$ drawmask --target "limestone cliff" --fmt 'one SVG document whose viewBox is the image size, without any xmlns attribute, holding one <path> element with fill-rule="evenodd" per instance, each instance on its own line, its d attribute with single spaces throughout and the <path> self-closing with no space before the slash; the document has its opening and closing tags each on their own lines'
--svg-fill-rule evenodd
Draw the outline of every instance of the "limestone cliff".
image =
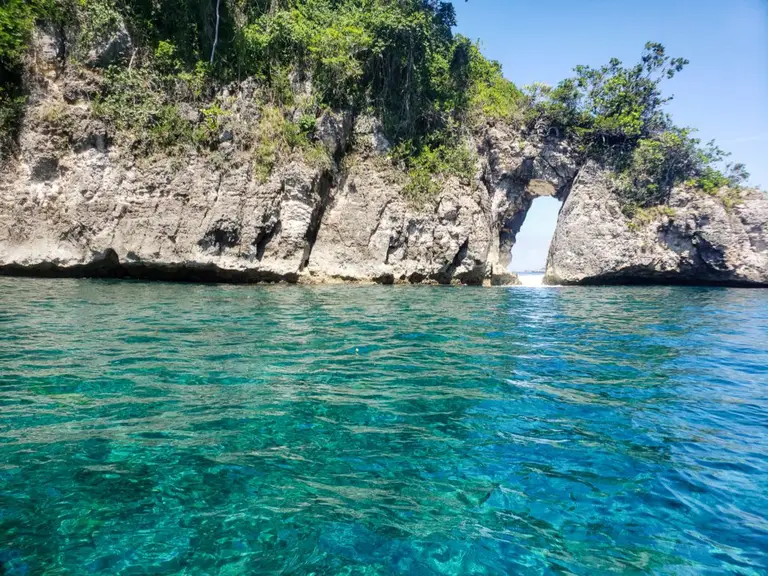
<svg viewBox="0 0 768 576">
<path fill-rule="evenodd" d="M 747 286 L 768 286 L 768 195 L 758 190 L 729 191 L 725 196 L 678 188 L 673 191 L 667 206 L 647 210 L 641 217 L 628 218 L 623 214 L 616 195 L 612 193 L 611 175 L 592 163 L 581 169 L 562 208 L 550 250 L 545 281 L 550 284 L 659 283 L 675 283 Z"/>
<path fill-rule="evenodd" d="M 18 154 L 0 172 L 0 274 L 124 277 L 196 281 L 269 282 L 336 282 L 506 284 L 517 282 L 507 271 L 515 238 L 535 197 L 548 194 L 564 201 L 547 268 L 548 283 L 675 282 L 751 285 L 768 285 L 768 201 L 764 193 L 743 191 L 738 198 L 723 199 L 680 189 L 673 193 L 669 207 L 629 220 L 621 211 L 609 173 L 591 162 L 584 166 L 558 133 L 521 133 L 503 123 L 485 121 L 464 135 L 475 159 L 472 179 L 444 178 L 437 193 L 418 205 L 406 198 L 404 172 L 388 158 L 389 144 L 376 118 L 343 110 L 324 113 L 317 121 L 316 139 L 331 161 L 318 163 L 297 153 L 265 176 L 255 169 L 252 149 L 242 145 L 262 112 L 254 104 L 254 86 L 247 81 L 227 88 L 222 96 L 231 127 L 220 133 L 214 151 L 186 150 L 172 154 L 140 155 L 115 136 L 93 113 L 87 85 L 57 67 L 57 48 L 42 34 L 34 52 L 36 75 L 20 134 Z"/>
<path fill-rule="evenodd" d="M 239 128 L 259 120 L 248 83 L 229 89 L 226 100 L 234 131 L 222 133 L 216 153 L 191 151 L 173 155 L 136 156 L 129 147 L 114 141 L 108 129 L 93 116 L 83 90 L 71 76 L 57 74 L 53 63 L 38 80 L 22 126 L 18 156 L 0 173 L 0 272 L 8 274 L 129 277 L 196 281 L 377 282 L 496 284 L 516 282 L 506 271 L 512 245 L 533 199 L 540 194 L 564 195 L 577 171 L 567 147 L 556 138 L 536 137 L 524 139 L 508 127 L 484 124 L 466 137 L 476 156 L 474 179 L 467 182 L 449 178 L 435 197 L 417 206 L 403 196 L 404 174 L 387 159 L 388 143 L 375 119 L 346 112 L 325 113 L 318 121 L 317 137 L 333 159 L 332 165 L 314 165 L 299 154 L 276 168 L 265 181 L 255 171 L 251 153 L 238 145 Z"/>
</svg>

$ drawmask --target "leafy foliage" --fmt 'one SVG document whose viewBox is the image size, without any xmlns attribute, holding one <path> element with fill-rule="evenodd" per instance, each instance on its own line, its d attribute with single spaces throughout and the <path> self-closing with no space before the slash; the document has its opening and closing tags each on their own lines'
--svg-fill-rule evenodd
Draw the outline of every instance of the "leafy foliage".
<svg viewBox="0 0 768 576">
<path fill-rule="evenodd" d="M 672 78 L 688 64 L 687 59 L 667 57 L 664 46 L 657 43 L 647 43 L 640 63 L 629 68 L 623 66 L 620 60 L 613 58 L 608 64 L 596 69 L 588 66 L 575 67 L 576 76 L 563 81 L 549 93 L 547 100 L 539 106 L 540 114 L 552 125 L 558 126 L 579 136 L 587 149 L 627 145 L 631 147 L 640 139 L 651 137 L 669 127 L 669 120 L 662 107 L 672 98 L 662 96 L 661 85 L 662 80 Z"/>
<path fill-rule="evenodd" d="M 0 88 L 0 163 L 13 146 L 15 136 L 17 132 L 26 100 L 23 96 L 18 95 L 15 91 L 4 88 Z"/>
<path fill-rule="evenodd" d="M 192 136 L 192 129 L 189 123 L 179 115 L 177 106 L 162 89 L 162 79 L 148 69 L 130 71 L 122 68 L 111 68 L 106 72 L 104 94 L 94 102 L 93 109 L 96 116 L 101 118 L 113 127 L 117 133 L 136 150 L 147 153 L 168 149 L 189 142 Z"/>
<path fill-rule="evenodd" d="M 138 151 L 148 152 L 188 145 L 216 148 L 228 115 L 212 95 L 231 81 L 256 78 L 265 107 L 254 133 L 255 163 L 268 175 L 279 158 L 297 150 L 323 164 L 328 153 L 313 143 L 315 117 L 322 107 L 345 107 L 377 115 L 395 149 L 394 158 L 408 170 L 407 196 L 427 199 L 439 186 L 438 180 L 452 175 L 471 180 L 474 159 L 464 143 L 466 125 L 502 121 L 530 131 L 570 138 L 582 155 L 612 166 L 618 174 L 617 191 L 625 206 L 646 207 L 665 203 L 673 186 L 686 182 L 707 192 L 740 185 L 747 177 L 743 166 L 736 165 L 726 174 L 715 168 L 725 155 L 713 145 L 702 145 L 690 130 L 676 127 L 666 113 L 662 84 L 684 69 L 688 60 L 668 56 L 662 44 L 648 43 L 638 64 L 626 68 L 617 58 L 598 68 L 576 66 L 575 75 L 552 88 L 537 84 L 522 91 L 503 77 L 500 65 L 483 57 L 477 44 L 451 31 L 456 24 L 453 4 L 443 0 L 0 0 L 0 144 L 11 142 L 23 108 L 22 61 L 35 21 L 54 23 L 67 38 L 69 56 L 77 60 L 125 24 L 136 48 L 130 62 L 108 71 L 93 110 Z M 200 121 L 192 121 L 180 109 L 200 111 Z"/>
<path fill-rule="evenodd" d="M 460 94 L 456 89 L 461 70 L 451 68 L 454 44 L 450 28 L 454 22 L 453 7 L 448 3 L 417 0 L 356 2 L 351 0 L 306 0 L 289 3 L 281 10 L 262 14 L 242 30 L 241 59 L 243 73 L 261 78 L 272 87 L 280 87 L 285 70 L 293 70 L 296 77 L 311 79 L 314 90 L 324 103 L 333 106 L 372 106 L 380 115 L 390 136 L 397 141 L 417 138 L 443 126 Z"/>
<path fill-rule="evenodd" d="M 683 181 L 688 175 L 717 171 L 711 166 L 723 158 L 724 152 L 711 143 L 702 147 L 699 140 L 692 137 L 690 130 L 671 127 L 651 138 L 639 139 L 619 177 L 619 191 L 624 201 L 641 205 L 656 205 L 664 203 L 673 186 Z"/>
<path fill-rule="evenodd" d="M 555 130 L 573 138 L 584 156 L 612 165 L 618 173 L 617 190 L 622 201 L 630 212 L 636 208 L 664 204 L 674 186 L 686 182 L 706 190 L 719 185 L 739 186 L 747 177 L 743 165 L 738 165 L 737 174 L 730 179 L 714 168 L 727 155 L 712 143 L 703 146 L 690 129 L 676 127 L 663 109 L 672 97 L 664 97 L 661 88 L 662 81 L 672 78 L 689 63 L 686 59 L 669 57 L 661 43 L 648 43 L 639 63 L 627 69 L 617 58 L 597 69 L 586 66 L 576 66 L 576 76 L 562 81 L 554 90 L 537 84 L 528 93 L 530 108 L 527 120 L 535 126 Z"/>
<path fill-rule="evenodd" d="M 0 8 L 0 68 L 5 73 L 12 71 L 21 63 L 21 59 L 26 50 L 27 43 L 36 17 L 38 13 L 39 7 L 36 3 L 25 0 L 7 0 Z"/>
<path fill-rule="evenodd" d="M 79 34 L 75 46 L 75 52 L 77 57 L 81 58 L 85 56 L 89 49 L 98 44 L 105 42 L 121 26 L 122 18 L 114 3 L 108 0 L 79 0 L 79 10 L 76 11 L 77 17 L 76 23 L 79 30 Z"/>
<path fill-rule="evenodd" d="M 725 187 L 736 188 L 741 187 L 749 177 L 749 175 L 744 164 L 736 163 L 738 164 L 728 164 L 724 173 L 709 166 L 705 166 L 699 173 L 698 177 L 690 181 L 689 184 L 698 188 L 708 194 L 712 194 Z"/>
<path fill-rule="evenodd" d="M 7 0 L 0 5 L 0 80 L 0 150 L 0 160 L 10 146 L 17 130 L 24 104 L 20 86 L 21 76 L 21 64 L 35 20 L 41 7 L 36 3 L 26 0 Z"/>
<path fill-rule="evenodd" d="M 303 117 L 296 123 L 287 120 L 281 110 L 272 104 L 263 108 L 256 135 L 256 146 L 253 153 L 254 160 L 253 167 L 258 180 L 266 181 L 279 161 L 287 157 L 295 151 L 301 152 L 306 161 L 319 168 L 329 168 L 331 161 L 328 151 L 319 143 L 313 141 L 310 137 L 315 125 L 315 118 Z"/>
<path fill-rule="evenodd" d="M 395 142 L 411 141 L 418 150 L 454 120 L 464 118 L 471 108 L 501 118 L 511 118 L 519 95 L 515 86 L 502 77 L 499 64 L 487 61 L 466 38 L 454 37 L 455 13 L 451 2 L 434 0 L 62 0 L 9 0 L 0 10 L 0 22 L 12 21 L 14 25 L 0 40 L 0 59 L 17 61 L 24 50 L 34 20 L 51 18 L 54 11 L 66 21 L 68 31 L 75 30 L 73 57 L 78 58 L 124 23 L 136 46 L 134 69 L 149 68 L 177 101 L 181 96 L 179 88 L 189 89 L 194 99 L 213 91 L 209 87 L 254 76 L 277 105 L 291 105 L 298 84 L 308 80 L 321 105 L 373 110 L 383 121 L 388 137 Z M 111 92 L 108 84 L 103 104 L 119 116 L 137 132 L 147 126 L 147 110 L 117 112 L 118 100 L 130 98 Z M 149 77 L 145 72 L 137 73 L 140 80 Z M 128 122 L 131 113 L 139 124 Z"/>
<path fill-rule="evenodd" d="M 470 184 L 475 173 L 475 155 L 466 143 L 456 134 L 447 138 L 442 133 L 439 143 L 424 146 L 420 149 L 415 151 L 411 149 L 412 143 L 408 142 L 403 143 L 394 151 L 393 156 L 400 159 L 407 166 L 408 178 L 404 191 L 405 196 L 415 204 L 423 204 L 440 192 L 440 180 L 452 176 L 456 177 L 465 184 Z"/>
<path fill-rule="evenodd" d="M 501 65 L 497 62 L 486 59 L 481 53 L 477 44 L 472 45 L 464 38 L 458 37 L 454 55 L 453 65 L 457 66 L 459 70 L 466 69 L 466 77 L 457 87 L 460 93 L 466 96 L 470 111 L 483 119 L 490 118 L 511 121 L 517 121 L 524 108 L 525 102 L 524 95 L 516 85 L 503 77 Z M 458 56 L 467 51 L 467 56 Z"/>
</svg>

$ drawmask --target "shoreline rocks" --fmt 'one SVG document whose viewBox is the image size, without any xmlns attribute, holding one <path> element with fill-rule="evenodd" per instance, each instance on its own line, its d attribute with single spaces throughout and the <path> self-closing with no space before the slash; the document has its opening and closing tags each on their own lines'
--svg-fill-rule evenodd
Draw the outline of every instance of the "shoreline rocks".
<svg viewBox="0 0 768 576">
<path fill-rule="evenodd" d="M 622 212 L 617 198 L 611 191 L 610 175 L 593 164 L 582 167 L 561 210 L 549 254 L 545 282 L 549 284 L 683 284 L 768 287 L 768 195 L 758 190 L 721 191 L 713 195 L 681 188 L 673 190 L 668 206 L 648 209 L 641 218 L 629 219 Z"/>
<path fill-rule="evenodd" d="M 628 220 L 611 190 L 610 175 L 595 164 L 580 165 L 578 157 L 561 137 L 521 133 L 499 121 L 476 127 L 465 142 L 475 158 L 474 175 L 470 179 L 448 178 L 441 182 L 439 192 L 418 204 L 406 199 L 407 176 L 387 156 L 390 146 L 377 119 L 345 111 L 325 112 L 316 122 L 315 144 L 327 152 L 328 162 L 320 165 L 295 152 L 266 175 L 256 170 L 253 153 L 238 139 L 259 117 L 251 81 L 227 88 L 222 104 L 238 123 L 221 131 L 217 150 L 203 151 L 192 148 L 169 155 L 138 156 L 91 113 L 87 99 L 75 96 L 88 90 L 66 72 L 40 76 L 21 128 L 18 155 L 0 170 L 0 275 L 140 278 L 196 282 L 244 282 L 516 285 L 520 279 L 507 271 L 516 237 L 535 198 L 550 195 L 564 202 L 549 254 L 545 281 L 552 284 L 675 283 L 768 286 L 768 197 L 760 191 L 743 191 L 739 197 L 718 198 L 682 189 L 674 191 L 668 209 L 648 213 L 642 222 Z M 53 69 L 58 57 L 51 40 L 36 52 L 41 70 Z M 119 29 L 110 41 L 121 49 L 103 52 L 123 58 L 130 49 Z M 199 115 L 189 106 L 189 123 L 199 121 Z"/>
</svg>

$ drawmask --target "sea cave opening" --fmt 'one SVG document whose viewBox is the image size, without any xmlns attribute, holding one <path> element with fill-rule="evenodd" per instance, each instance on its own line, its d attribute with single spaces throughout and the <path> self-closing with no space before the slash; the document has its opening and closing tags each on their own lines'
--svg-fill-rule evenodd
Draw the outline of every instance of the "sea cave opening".
<svg viewBox="0 0 768 576">
<path fill-rule="evenodd" d="M 525 277 L 543 277 L 550 245 L 554 234 L 561 205 L 559 200 L 551 196 L 539 196 L 534 199 L 517 234 L 511 253 L 511 259 L 508 270 L 518 274 L 525 284 Z"/>
</svg>

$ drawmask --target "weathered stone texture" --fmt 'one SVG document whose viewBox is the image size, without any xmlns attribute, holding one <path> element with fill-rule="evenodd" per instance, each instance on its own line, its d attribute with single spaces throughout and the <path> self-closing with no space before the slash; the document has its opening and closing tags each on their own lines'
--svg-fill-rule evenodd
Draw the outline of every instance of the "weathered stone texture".
<svg viewBox="0 0 768 576">
<path fill-rule="evenodd" d="M 652 282 L 758 286 L 768 284 L 768 195 L 758 190 L 743 190 L 729 208 L 720 198 L 681 188 L 673 191 L 668 209 L 649 209 L 649 219 L 628 219 L 622 212 L 616 196 L 611 190 L 611 180 L 608 174 L 592 163 L 581 169 L 562 208 L 550 250 L 545 281 L 551 284 Z"/>
</svg>

